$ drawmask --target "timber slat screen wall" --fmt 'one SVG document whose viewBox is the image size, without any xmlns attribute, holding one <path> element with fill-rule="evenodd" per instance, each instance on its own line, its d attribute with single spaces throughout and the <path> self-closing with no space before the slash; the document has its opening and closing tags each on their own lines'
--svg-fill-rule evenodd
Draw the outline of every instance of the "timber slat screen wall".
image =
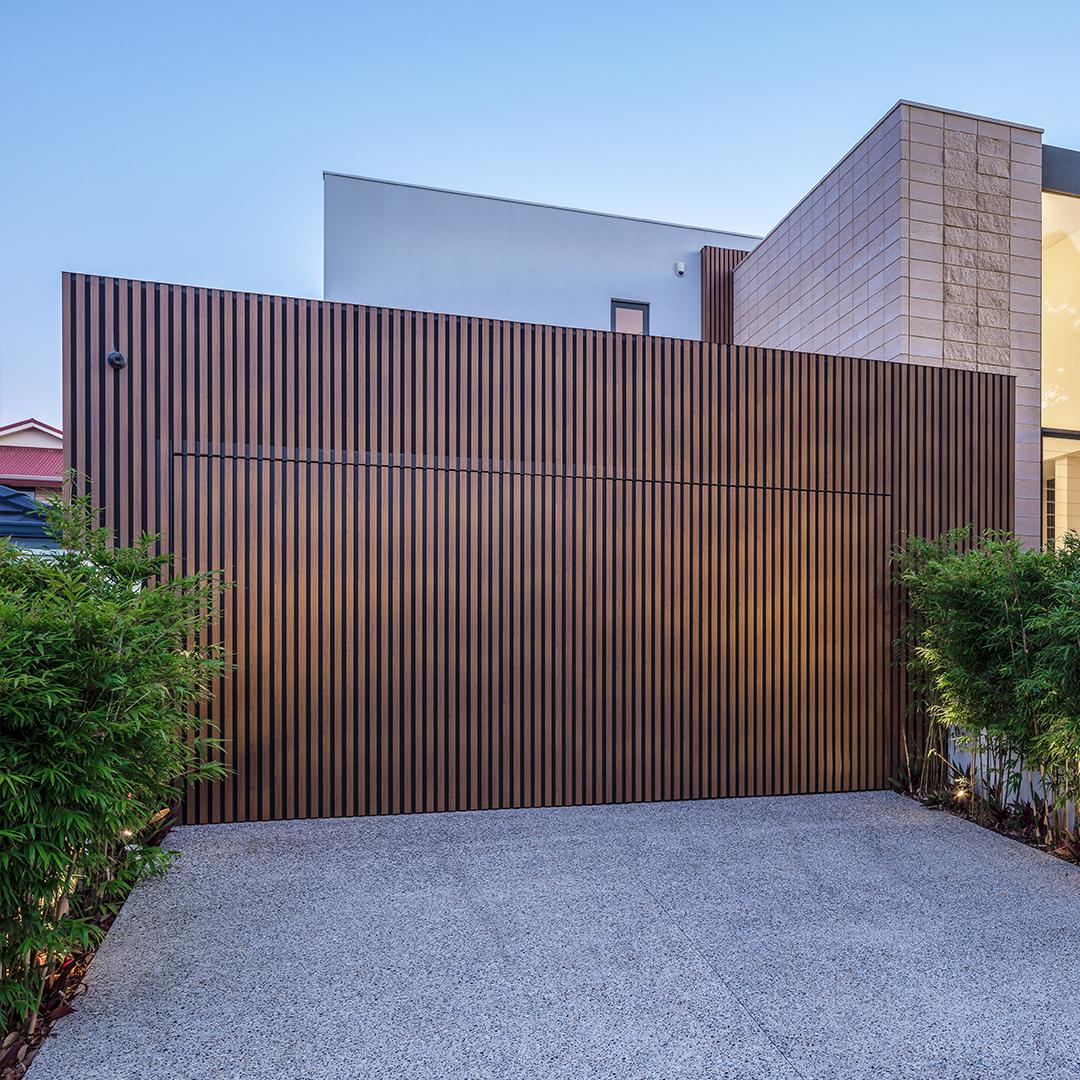
<svg viewBox="0 0 1080 1080">
<path fill-rule="evenodd" d="M 899 609 L 886 570 L 889 548 L 905 530 L 934 534 L 951 525 L 1010 526 L 1013 382 L 1003 376 L 81 276 L 64 276 L 66 452 L 121 539 L 158 531 L 184 571 L 225 567 L 237 586 L 226 593 L 216 630 L 236 662 L 206 716 L 226 737 L 232 779 L 188 792 L 185 819 L 195 822 L 882 788 L 896 769 L 905 698 L 902 674 L 890 662 Z M 116 347 L 130 362 L 117 372 L 104 359 Z"/>
<path fill-rule="evenodd" d="M 705 342 L 732 343 L 734 335 L 734 269 L 748 255 L 748 251 L 706 245 L 701 250 L 701 306 L 702 338 Z"/>
</svg>

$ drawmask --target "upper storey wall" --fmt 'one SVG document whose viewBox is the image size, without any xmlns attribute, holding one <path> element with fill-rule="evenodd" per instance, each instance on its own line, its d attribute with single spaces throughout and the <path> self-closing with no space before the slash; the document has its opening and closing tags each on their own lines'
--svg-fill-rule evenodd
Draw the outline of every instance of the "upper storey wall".
<svg viewBox="0 0 1080 1080">
<path fill-rule="evenodd" d="M 902 113 L 898 105 L 787 216 L 738 267 L 735 274 L 735 341 L 869 358 L 898 359 L 903 353 L 904 307 L 902 298 L 903 210 Z"/>
<path fill-rule="evenodd" d="M 734 339 L 739 343 L 996 372 L 1016 376 L 1016 532 L 1028 542 L 1040 542 L 1041 225 L 1042 152 L 1040 130 L 901 101 L 734 270 Z"/>
<path fill-rule="evenodd" d="M 328 300 L 601 330 L 610 329 L 612 299 L 649 304 L 649 331 L 655 335 L 694 339 L 701 338 L 700 250 L 706 245 L 749 250 L 759 238 L 724 232 L 326 173 L 324 177 L 324 293 Z M 684 275 L 676 275 L 675 263 L 684 263 Z"/>
</svg>

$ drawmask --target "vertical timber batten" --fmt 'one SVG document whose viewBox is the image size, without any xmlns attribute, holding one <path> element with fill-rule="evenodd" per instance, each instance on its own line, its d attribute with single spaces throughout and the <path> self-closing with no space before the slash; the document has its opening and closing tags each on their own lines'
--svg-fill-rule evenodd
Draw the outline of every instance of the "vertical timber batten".
<svg viewBox="0 0 1080 1080">
<path fill-rule="evenodd" d="M 717 343 L 732 343 L 734 339 L 734 268 L 751 252 L 707 245 L 701 248 L 700 257 L 701 297 L 701 336 L 703 341 Z"/>
<path fill-rule="evenodd" d="M 183 571 L 224 568 L 236 586 L 224 595 L 213 632 L 236 664 L 199 720 L 221 729 L 232 777 L 187 791 L 185 821 L 202 822 L 883 788 L 897 768 L 907 699 L 903 673 L 891 663 L 901 612 L 888 575 L 888 551 L 906 533 L 935 534 L 953 525 L 1012 526 L 1013 379 L 1003 376 L 736 346 L 614 334 L 66 274 L 63 283 L 66 459 L 122 543 L 155 531 Z M 114 347 L 129 359 L 117 372 L 104 359 Z"/>
</svg>

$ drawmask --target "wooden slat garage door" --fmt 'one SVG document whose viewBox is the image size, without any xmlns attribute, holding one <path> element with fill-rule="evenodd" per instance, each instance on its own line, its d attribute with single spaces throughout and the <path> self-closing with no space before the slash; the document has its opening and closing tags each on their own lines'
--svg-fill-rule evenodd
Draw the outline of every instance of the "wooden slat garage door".
<svg viewBox="0 0 1080 1080">
<path fill-rule="evenodd" d="M 935 532 L 954 524 L 1008 527 L 1012 502 L 1011 379 L 982 374 L 75 276 L 64 277 L 68 454 L 123 539 L 144 528 L 160 532 L 183 570 L 226 567 L 232 580 L 216 629 L 236 662 L 207 717 L 227 738 L 230 781 L 188 793 L 187 820 L 209 821 L 881 788 L 895 770 L 906 703 L 902 674 L 890 661 L 900 611 L 886 570 L 889 547 L 904 531 Z M 130 360 L 119 372 L 104 362 L 113 347 Z"/>
</svg>

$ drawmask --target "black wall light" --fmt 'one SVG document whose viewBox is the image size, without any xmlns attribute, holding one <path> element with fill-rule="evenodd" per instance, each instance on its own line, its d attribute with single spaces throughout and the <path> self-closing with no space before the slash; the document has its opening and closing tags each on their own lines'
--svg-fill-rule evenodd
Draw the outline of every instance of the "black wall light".
<svg viewBox="0 0 1080 1080">
<path fill-rule="evenodd" d="M 127 359 L 121 352 L 114 350 L 107 355 L 107 363 L 115 370 L 119 370 L 124 368 L 127 364 Z"/>
</svg>

